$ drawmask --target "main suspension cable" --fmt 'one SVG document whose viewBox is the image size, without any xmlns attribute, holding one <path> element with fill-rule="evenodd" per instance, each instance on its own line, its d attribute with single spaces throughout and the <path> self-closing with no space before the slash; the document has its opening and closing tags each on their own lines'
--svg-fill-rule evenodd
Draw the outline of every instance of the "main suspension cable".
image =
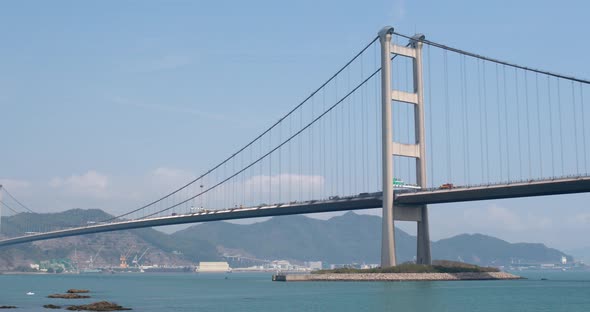
<svg viewBox="0 0 590 312">
<path fill-rule="evenodd" d="M 116 219 L 127 216 L 131 214 L 146 208 L 164 200 L 186 188 L 222 166 L 237 155 L 256 142 L 292 114 L 333 80 L 345 69 L 361 55 L 375 42 L 380 38 L 377 36 L 372 40 L 359 52 L 318 88 L 291 110 L 259 135 L 237 151 L 217 165 L 207 171 L 203 174 L 170 193 L 141 207 L 120 215 L 107 219 L 101 222 L 109 222 Z"/>
<path fill-rule="evenodd" d="M 425 39 L 418 39 L 422 42 L 429 45 L 446 50 L 465 55 L 483 60 L 492 62 L 515 68 L 538 73 L 559 78 L 565 79 L 582 83 L 586 84 L 590 84 L 590 80 L 583 79 L 547 71 L 528 67 L 500 60 L 493 58 L 470 52 L 438 43 Z M 411 40 L 416 40 L 416 38 L 406 35 L 395 32 L 392 34 Z"/>
<path fill-rule="evenodd" d="M 23 204 L 18 200 L 3 186 L 2 189 L 7 195 L 11 198 L 19 205 L 25 209 L 29 212 L 33 213 L 35 212 Z"/>
<path fill-rule="evenodd" d="M 223 184 L 261 161 L 272 153 L 280 148 L 289 142 L 300 134 L 335 108 L 363 85 L 374 76 L 382 70 L 379 68 L 348 93 L 341 99 L 334 104 L 327 110 L 314 119 L 309 123 L 296 132 L 284 141 L 269 151 L 261 156 L 253 162 L 247 166 L 239 170 L 223 180 L 201 192 L 193 196 L 159 211 L 153 213 L 144 217 L 147 218 L 156 215 L 160 213 L 168 211 L 208 192 Z"/>
<path fill-rule="evenodd" d="M 11 211 L 16 214 L 17 214 L 21 213 L 17 211 L 3 201 L 0 200 L 0 204 L 3 205 Z"/>
</svg>

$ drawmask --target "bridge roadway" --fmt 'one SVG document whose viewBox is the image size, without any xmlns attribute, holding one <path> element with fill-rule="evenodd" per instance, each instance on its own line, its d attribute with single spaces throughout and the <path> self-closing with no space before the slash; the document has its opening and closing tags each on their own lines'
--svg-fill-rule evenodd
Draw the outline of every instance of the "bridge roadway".
<svg viewBox="0 0 590 312">
<path fill-rule="evenodd" d="M 167 225 L 262 217 L 299 214 L 381 208 L 382 202 L 382 192 L 375 193 L 365 193 L 354 196 L 324 200 L 316 200 L 273 205 L 219 210 L 153 218 L 121 221 L 112 223 L 91 225 L 0 240 L 0 247 L 41 240 L 97 233 Z M 426 204 L 433 204 L 511 198 L 579 193 L 590 192 L 590 177 L 575 177 L 514 183 L 472 187 L 459 187 L 451 189 L 439 189 L 416 191 L 396 191 L 394 206 L 415 207 Z"/>
</svg>

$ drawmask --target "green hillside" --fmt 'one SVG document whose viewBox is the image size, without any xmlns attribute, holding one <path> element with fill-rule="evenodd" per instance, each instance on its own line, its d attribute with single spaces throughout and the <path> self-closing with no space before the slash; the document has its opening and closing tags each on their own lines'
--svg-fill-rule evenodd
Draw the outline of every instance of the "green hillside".
<svg viewBox="0 0 590 312">
<path fill-rule="evenodd" d="M 214 222 L 197 225 L 173 234 L 176 239 L 189 241 L 193 238 L 203 238 L 213 244 L 261 259 L 290 259 L 304 261 L 320 260 L 330 263 L 378 263 L 381 237 L 380 228 L 381 218 L 374 216 L 361 216 L 350 212 L 342 216 L 334 217 L 328 220 L 319 220 L 301 216 L 276 217 L 264 222 L 247 225 L 241 225 L 224 222 Z M 397 249 L 402 260 L 411 260 L 415 251 L 415 245 L 413 237 L 396 228 Z"/>
<path fill-rule="evenodd" d="M 326 220 L 319 220 L 301 216 L 276 217 L 264 222 L 248 225 L 240 225 L 223 222 L 215 222 L 196 225 L 173 234 L 176 239 L 189 241 L 193 238 L 203 238 L 216 246 L 231 249 L 235 254 L 250 255 L 260 259 L 290 259 L 304 261 L 320 260 L 329 263 L 379 263 L 381 243 L 381 218 L 376 216 L 358 215 L 351 211 L 343 215 Z M 461 259 L 466 262 L 483 265 L 505 265 L 517 260 L 523 263 L 558 263 L 564 253 L 541 244 L 521 243 L 513 244 L 494 237 L 478 234 L 470 235 L 464 234 L 431 243 L 433 259 L 457 260 Z M 396 228 L 396 247 L 398 262 L 412 261 L 416 252 L 416 238 Z"/>
<path fill-rule="evenodd" d="M 173 234 L 176 239 L 189 241 L 193 238 L 203 238 L 215 246 L 229 249 L 236 254 L 249 255 L 262 259 L 290 259 L 304 261 L 320 260 L 329 263 L 380 263 L 381 218 L 376 216 L 358 215 L 351 211 L 343 215 L 326 220 L 313 219 L 303 216 L 294 216 L 276 217 L 264 222 L 248 225 L 240 225 L 223 222 L 216 222 L 197 225 Z M 517 261 L 524 263 L 558 263 L 564 253 L 541 244 L 519 243 L 513 244 L 496 238 L 479 234 L 470 235 L 464 234 L 431 243 L 433 259 L 457 260 L 461 259 L 466 262 L 484 265 L 502 265 Z M 413 261 L 416 251 L 416 238 L 396 228 L 396 246 L 398 262 Z"/>
<path fill-rule="evenodd" d="M 147 250 L 143 264 L 165 264 L 188 265 L 197 260 L 212 260 L 219 259 L 215 246 L 205 241 L 199 240 L 194 240 L 189 244 L 175 239 L 171 236 L 151 228 L 144 228 L 132 230 L 94 234 L 41 241 L 2 248 L 0 254 L 0 269 L 11 269 L 24 264 L 54 259 L 78 259 L 81 268 L 88 267 L 90 257 L 96 257 L 94 264 L 104 266 L 116 266 L 120 263 L 120 255 L 128 255 L 129 263 L 135 257 Z M 44 214 L 21 214 L 2 218 L 2 234 L 9 236 L 21 235 L 28 231 L 38 231 L 55 230 L 73 226 L 85 225 L 89 221 L 97 222 L 112 217 L 101 210 L 95 209 L 88 210 L 74 209 L 63 212 Z"/>
<path fill-rule="evenodd" d="M 299 261 L 322 261 L 328 263 L 380 263 L 381 218 L 377 216 L 362 215 L 350 212 L 324 221 L 303 216 L 285 216 L 272 218 L 266 221 L 247 225 L 234 224 L 225 222 L 213 222 L 194 225 L 171 235 L 149 228 L 72 237 L 42 241 L 1 249 L 0 258 L 0 268 L 8 268 L 41 260 L 69 258 L 88 259 L 102 249 L 96 263 L 104 265 L 117 265 L 121 254 L 137 255 L 149 248 L 144 261 L 150 264 L 188 264 L 201 261 L 220 260 L 224 255 L 248 257 L 271 260 L 283 259 Z M 490 236 L 478 234 L 463 234 L 432 243 L 433 259 L 457 260 L 482 265 L 504 265 L 512 262 L 531 263 L 557 263 L 565 253 L 540 244 L 520 243 L 513 244 Z M 13 235 L 36 229 L 57 229 L 107 219 L 109 215 L 100 210 L 87 210 L 75 209 L 61 213 L 16 215 L 2 218 L 3 234 Z M 416 238 L 396 228 L 396 245 L 398 262 L 413 261 L 416 249 Z"/>
<path fill-rule="evenodd" d="M 566 255 L 561 251 L 547 247 L 543 244 L 525 243 L 509 243 L 500 239 L 480 234 L 463 234 L 446 239 L 440 240 L 432 244 L 432 251 L 434 256 L 439 259 L 461 260 L 469 263 L 500 264 L 508 264 L 512 262 L 529 263 L 558 263 L 562 256 L 567 256 L 571 262 L 572 257 Z"/>
<path fill-rule="evenodd" d="M 87 222 L 104 220 L 112 216 L 99 209 L 90 209 L 86 210 L 80 209 L 73 209 L 62 212 L 41 214 L 35 213 L 22 213 L 15 215 L 2 218 L 2 235 L 11 236 L 28 232 L 38 232 L 52 230 L 58 230 L 64 228 L 83 225 L 87 224 Z"/>
</svg>

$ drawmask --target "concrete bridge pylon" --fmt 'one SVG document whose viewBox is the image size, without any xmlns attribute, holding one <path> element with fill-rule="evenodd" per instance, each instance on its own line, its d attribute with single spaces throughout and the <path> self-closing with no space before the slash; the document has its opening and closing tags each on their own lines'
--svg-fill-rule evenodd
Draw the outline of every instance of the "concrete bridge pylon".
<svg viewBox="0 0 590 312">
<path fill-rule="evenodd" d="M 396 266 L 395 241 L 394 223 L 396 208 L 394 204 L 394 191 L 393 182 L 394 176 L 393 157 L 397 156 L 414 158 L 416 162 L 416 180 L 419 187 L 427 188 L 424 113 L 422 50 L 424 35 L 418 34 L 411 39 L 408 46 L 401 46 L 392 44 L 393 27 L 386 26 L 379 33 L 381 48 L 381 80 L 382 114 L 382 187 L 383 191 L 381 267 Z M 393 142 L 392 107 L 396 102 L 409 104 L 414 106 L 414 114 L 415 144 Z M 413 92 L 411 93 L 392 89 L 392 55 L 411 58 L 413 63 Z M 417 264 L 431 264 L 431 259 L 428 216 L 428 210 L 426 204 L 414 208 L 419 210 L 417 221 Z"/>
</svg>

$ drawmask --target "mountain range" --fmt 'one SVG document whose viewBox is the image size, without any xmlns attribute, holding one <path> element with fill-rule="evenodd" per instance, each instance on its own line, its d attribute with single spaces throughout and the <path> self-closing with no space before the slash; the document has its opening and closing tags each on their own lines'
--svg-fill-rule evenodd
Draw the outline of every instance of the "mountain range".
<svg viewBox="0 0 590 312">
<path fill-rule="evenodd" d="M 267 260 L 285 259 L 296 262 L 311 261 L 321 261 L 334 264 L 353 263 L 379 263 L 380 253 L 381 217 L 349 213 L 326 220 L 319 220 L 300 215 L 275 217 L 263 222 L 245 225 L 218 221 L 194 225 L 171 234 L 166 234 L 151 228 L 87 235 L 42 241 L 0 249 L 0 269 L 13 269 L 20 265 L 58 258 L 76 259 L 84 267 L 92 258 L 94 266 L 109 265 L 118 265 L 120 255 L 127 255 L 130 260 L 146 251 L 143 264 L 164 264 L 185 265 L 201 261 L 220 260 L 228 256 Z M 572 260 L 571 256 L 542 244 L 524 243 L 510 243 L 497 238 L 480 234 L 463 234 L 431 243 L 433 259 L 457 260 L 482 265 L 504 265 L 516 261 L 523 263 L 558 263 L 563 255 Z M 21 214 L 2 218 L 2 233 L 9 237 L 24 232 L 26 228 L 56 229 L 109 218 L 108 214 L 98 209 L 86 210 L 76 209 L 60 213 L 44 214 Z M 412 261 L 416 251 L 416 238 L 396 227 L 396 246 L 398 262 Z"/>
<path fill-rule="evenodd" d="M 217 222 L 196 225 L 172 234 L 176 239 L 189 241 L 193 238 L 205 238 L 220 250 L 226 250 L 230 253 L 253 256 L 263 259 L 293 259 L 303 261 L 320 260 L 329 263 L 379 263 L 381 238 L 381 218 L 377 216 L 361 215 L 351 212 L 326 220 L 321 220 L 300 216 L 276 217 L 264 222 L 246 225 Z M 480 234 L 463 234 L 433 242 L 431 246 L 433 259 L 459 260 L 470 263 L 486 265 L 504 265 L 516 261 L 523 263 L 558 263 L 564 255 L 571 261 L 572 257 L 560 251 L 541 244 L 527 243 L 510 243 L 500 239 Z M 412 261 L 416 252 L 416 238 L 396 227 L 395 235 L 398 262 Z"/>
</svg>

